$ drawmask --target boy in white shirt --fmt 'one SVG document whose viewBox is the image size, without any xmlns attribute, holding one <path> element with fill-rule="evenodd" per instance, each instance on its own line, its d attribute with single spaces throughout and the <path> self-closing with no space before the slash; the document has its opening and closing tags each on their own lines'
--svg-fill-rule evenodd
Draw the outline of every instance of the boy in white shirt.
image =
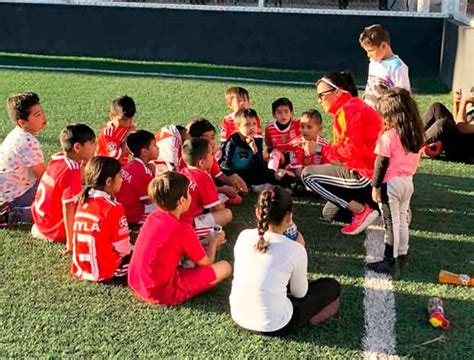
<svg viewBox="0 0 474 360">
<path fill-rule="evenodd" d="M 377 101 L 385 91 L 396 87 L 403 88 L 411 92 L 408 66 L 392 51 L 389 32 L 380 25 L 376 24 L 365 28 L 359 37 L 359 42 L 361 46 L 366 52 L 370 60 L 368 74 L 368 78 L 363 98 L 367 104 L 375 108 Z"/>
<path fill-rule="evenodd" d="M 9 97 L 7 103 L 7 111 L 10 118 L 17 126 L 9 133 L 0 146 L 0 227 L 4 227 L 10 224 L 20 222 L 31 222 L 30 207 L 33 201 L 39 180 L 45 170 L 44 158 L 41 146 L 35 135 L 47 125 L 47 120 L 40 102 L 38 95 L 32 92 L 26 92 Z"/>
</svg>

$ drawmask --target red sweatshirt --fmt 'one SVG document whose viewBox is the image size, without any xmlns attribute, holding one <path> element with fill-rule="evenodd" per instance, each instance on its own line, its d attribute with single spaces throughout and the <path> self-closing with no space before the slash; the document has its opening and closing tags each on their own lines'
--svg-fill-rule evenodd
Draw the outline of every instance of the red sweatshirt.
<svg viewBox="0 0 474 360">
<path fill-rule="evenodd" d="M 330 161 L 342 163 L 349 169 L 357 171 L 361 175 L 371 179 L 373 176 L 375 157 L 374 150 L 379 134 L 382 129 L 383 121 L 379 113 L 358 97 L 353 97 L 349 94 L 343 94 L 329 111 L 334 114 L 333 127 L 333 143 L 323 149 L 324 154 Z"/>
</svg>

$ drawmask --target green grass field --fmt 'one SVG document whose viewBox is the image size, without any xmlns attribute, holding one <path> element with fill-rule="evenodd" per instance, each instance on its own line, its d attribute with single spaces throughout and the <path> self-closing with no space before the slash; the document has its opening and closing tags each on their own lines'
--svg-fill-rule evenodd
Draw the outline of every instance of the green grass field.
<svg viewBox="0 0 474 360">
<path fill-rule="evenodd" d="M 340 226 L 321 220 L 322 201 L 296 198 L 295 221 L 306 239 L 311 280 L 325 275 L 337 278 L 343 286 L 341 317 L 318 327 L 306 327 L 289 339 L 272 339 L 243 333 L 237 329 L 230 318 L 228 300 L 231 280 L 185 304 L 174 308 L 151 306 L 137 300 L 126 287 L 78 282 L 69 275 L 70 260 L 58 254 L 61 245 L 47 243 L 31 238 L 27 228 L 0 230 L 1 243 L 2 321 L 0 356 L 5 357 L 169 357 L 228 358 L 232 357 L 285 358 L 359 358 L 363 356 L 361 344 L 364 330 L 363 288 L 364 282 L 364 236 L 346 237 L 339 233 Z M 424 159 L 415 180 L 416 191 L 412 202 L 411 248 L 412 258 L 410 265 L 394 283 L 397 314 L 397 355 L 404 358 L 449 359 L 474 359 L 472 340 L 474 332 L 474 289 L 437 284 L 437 275 L 440 269 L 474 275 L 474 166 Z M 311 107 L 317 107 L 314 89 L 309 86 L 285 86 L 225 81 L 211 81 L 143 76 L 103 75 L 0 69 L 0 97 L 4 103 L 10 94 L 27 90 L 38 92 L 49 120 L 47 128 L 38 135 L 46 156 L 59 151 L 58 134 L 66 123 L 80 122 L 88 124 L 96 130 L 106 122 L 109 100 L 118 95 L 128 94 L 136 100 L 138 112 L 135 119 L 139 127 L 155 132 L 163 125 L 173 123 L 184 124 L 193 116 L 199 115 L 211 119 L 215 125 L 226 111 L 223 94 L 227 87 L 239 84 L 249 89 L 252 105 L 266 123 L 271 117 L 270 103 L 284 95 L 293 101 L 296 115 Z M 314 81 L 315 73 L 304 73 L 177 64 L 148 64 L 102 60 L 12 56 L 0 53 L 0 65 L 61 66 L 110 68 L 124 66 L 131 71 L 138 71 L 147 66 L 153 66 L 155 71 L 195 74 L 191 69 L 201 69 L 205 74 L 305 81 Z M 431 295 L 444 298 L 446 314 L 454 326 L 441 340 L 421 345 L 442 335 L 442 331 L 434 329 L 427 323 L 426 304 Z M 442 93 L 443 86 L 434 79 L 414 79 L 418 91 L 417 98 L 421 112 L 434 100 L 450 104 L 450 94 Z M 255 196 L 248 196 L 241 207 L 233 208 L 235 219 L 254 227 L 252 216 Z M 228 242 L 218 256 L 232 261 L 232 250 L 237 234 L 233 226 L 226 228 Z M 0 141 L 13 127 L 4 110 L 0 122 Z M 330 120 L 325 116 L 325 134 L 329 135 Z"/>
</svg>

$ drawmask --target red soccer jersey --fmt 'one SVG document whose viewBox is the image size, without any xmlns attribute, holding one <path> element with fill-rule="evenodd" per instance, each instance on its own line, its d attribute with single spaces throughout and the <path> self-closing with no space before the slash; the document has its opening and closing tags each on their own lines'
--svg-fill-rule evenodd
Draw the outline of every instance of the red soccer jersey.
<svg viewBox="0 0 474 360">
<path fill-rule="evenodd" d="M 115 127 L 110 121 L 105 127 L 101 128 L 98 137 L 97 141 L 97 145 L 96 156 L 108 156 L 116 159 L 120 161 L 123 167 L 128 163 L 129 154 L 124 145 L 125 143 L 125 139 L 128 134 L 129 130 L 125 128 L 119 127 Z"/>
<path fill-rule="evenodd" d="M 192 167 L 187 167 L 182 170 L 181 173 L 188 177 L 191 182 L 190 187 L 190 192 L 192 199 L 189 210 L 181 216 L 181 219 L 192 224 L 194 217 L 202 214 L 205 209 L 210 209 L 221 203 L 219 199 L 216 186 L 208 172 Z"/>
<path fill-rule="evenodd" d="M 62 205 L 68 203 L 76 201 L 77 195 L 82 191 L 82 185 L 80 167 L 79 163 L 69 158 L 62 153 L 56 153 L 52 158 L 40 180 L 32 207 L 32 215 L 34 222 L 42 234 L 50 240 L 61 242 L 66 242 L 66 235 L 62 209 Z"/>
<path fill-rule="evenodd" d="M 178 129 L 175 125 L 169 125 L 161 128 L 159 132 L 155 135 L 156 143 L 159 149 L 159 156 L 156 163 L 161 163 L 165 164 L 167 168 L 171 171 L 178 171 L 185 165 L 182 156 L 182 142 L 181 135 Z"/>
<path fill-rule="evenodd" d="M 294 168 L 301 167 L 304 156 L 304 152 L 301 145 L 303 141 L 300 128 L 300 120 L 293 119 L 288 127 L 283 131 L 278 128 L 275 122 L 268 124 L 265 130 L 265 142 L 267 147 L 278 150 L 289 157 L 289 164 Z"/>
<path fill-rule="evenodd" d="M 221 169 L 216 158 L 214 156 L 213 158 L 213 163 L 211 168 L 209 171 L 209 173 L 213 179 L 215 179 L 221 175 L 223 174 Z"/>
<path fill-rule="evenodd" d="M 73 231 L 73 248 L 71 272 L 75 277 L 81 280 L 100 281 L 112 278 L 121 262 L 122 258 L 130 253 L 130 246 L 129 229 L 122 205 L 111 199 L 109 194 L 103 191 L 91 190 L 87 198 L 83 204 L 79 204 L 75 216 Z"/>
<path fill-rule="evenodd" d="M 312 165 L 321 165 L 325 164 L 330 163 L 330 162 L 325 155 L 324 150 L 324 149 L 328 144 L 329 146 L 329 141 L 320 135 L 319 135 L 316 141 L 317 145 L 320 149 L 317 153 L 313 154 L 308 154 L 304 153 L 303 165 L 304 167 Z"/>
<path fill-rule="evenodd" d="M 179 262 L 185 256 L 195 263 L 203 259 L 207 254 L 200 243 L 194 230 L 191 225 L 180 220 L 168 212 L 158 209 L 150 214 L 143 225 L 135 244 L 129 268 L 128 281 L 130 288 L 144 301 L 166 305 L 174 305 L 182 302 L 203 291 L 212 287 L 211 283 L 215 280 L 215 274 L 211 266 L 202 266 L 192 269 L 178 269 Z"/>
<path fill-rule="evenodd" d="M 145 165 L 141 159 L 135 158 L 121 170 L 122 186 L 117 196 L 117 201 L 123 205 L 128 223 L 133 224 L 142 224 L 146 217 L 145 210 L 145 205 L 150 203 L 150 202 L 147 190 L 149 184 L 153 178 L 153 172 Z"/>
<path fill-rule="evenodd" d="M 231 135 L 237 131 L 237 129 L 234 122 L 235 118 L 235 114 L 231 113 L 224 117 L 221 121 L 221 130 L 220 139 L 222 145 Z M 263 137 L 262 134 L 262 130 L 261 121 L 259 117 L 257 117 L 257 133 L 256 137 Z"/>
</svg>

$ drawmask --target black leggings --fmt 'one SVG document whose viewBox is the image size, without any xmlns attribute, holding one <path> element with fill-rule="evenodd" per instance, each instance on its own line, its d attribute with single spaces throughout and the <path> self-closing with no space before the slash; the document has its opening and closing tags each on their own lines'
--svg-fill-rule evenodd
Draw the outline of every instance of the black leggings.
<svg viewBox="0 0 474 360">
<path fill-rule="evenodd" d="M 318 314 L 327 306 L 339 298 L 341 290 L 341 286 L 337 280 L 330 278 L 320 278 L 320 279 L 310 282 L 309 281 L 307 294 L 302 298 L 296 298 L 292 296 L 288 296 L 293 306 L 293 314 L 288 324 L 278 330 L 270 332 L 265 332 L 251 331 L 249 332 L 269 336 L 286 336 L 290 333 L 294 333 L 299 328 L 307 324 L 309 320 Z"/>
<path fill-rule="evenodd" d="M 367 204 L 374 209 L 378 209 L 377 204 L 373 202 L 371 195 L 372 188 L 371 185 L 371 180 L 360 175 L 355 171 L 348 169 L 342 165 L 328 164 L 330 165 L 321 165 L 309 166 L 304 169 L 302 176 L 302 180 L 304 184 L 309 190 L 318 194 L 326 200 L 331 202 L 340 208 L 345 209 L 350 201 L 354 200 L 363 204 Z"/>
<path fill-rule="evenodd" d="M 474 161 L 474 146 L 472 145 L 474 141 L 474 134 L 465 134 L 461 133 L 457 130 L 456 123 L 450 111 L 441 103 L 433 103 L 428 109 L 422 118 L 425 132 L 425 139 L 426 145 L 437 141 L 441 141 L 446 157 L 450 160 L 471 163 Z"/>
</svg>

